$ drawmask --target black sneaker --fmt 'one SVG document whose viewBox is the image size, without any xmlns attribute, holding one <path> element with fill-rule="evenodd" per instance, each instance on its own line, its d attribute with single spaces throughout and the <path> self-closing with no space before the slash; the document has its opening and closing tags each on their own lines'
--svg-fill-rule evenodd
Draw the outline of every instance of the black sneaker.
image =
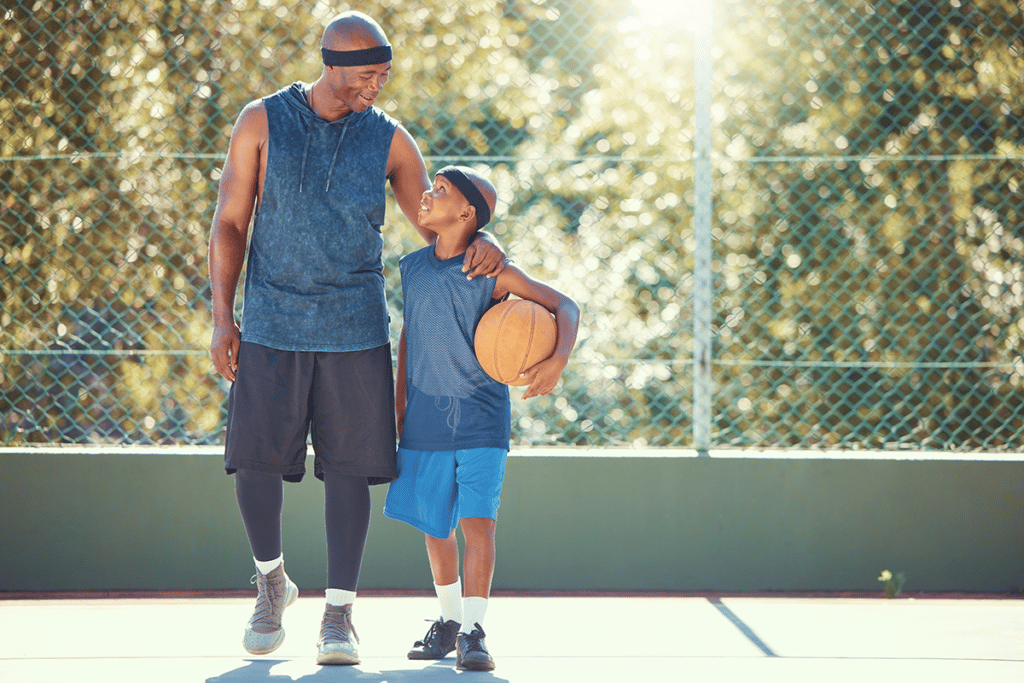
<svg viewBox="0 0 1024 683">
<path fill-rule="evenodd" d="M 494 660 L 487 651 L 484 639 L 485 634 L 480 624 L 476 623 L 472 632 L 468 633 L 459 632 L 457 638 L 457 655 L 456 668 L 475 671 L 492 671 L 495 667 Z"/>
<path fill-rule="evenodd" d="M 440 660 L 456 648 L 456 638 L 461 625 L 453 620 L 444 621 L 440 619 L 432 623 L 423 639 L 414 643 L 414 647 L 408 653 L 408 658 L 414 660 Z"/>
</svg>

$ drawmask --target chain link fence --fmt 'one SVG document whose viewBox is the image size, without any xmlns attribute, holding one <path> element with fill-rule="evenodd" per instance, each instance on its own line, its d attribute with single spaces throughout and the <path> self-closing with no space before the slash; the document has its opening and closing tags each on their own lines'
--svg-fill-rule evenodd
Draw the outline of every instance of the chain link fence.
<svg viewBox="0 0 1024 683">
<path fill-rule="evenodd" d="M 1015 1 L 714 0 L 673 0 L 471 0 L 461 3 L 380 1 L 371 9 L 396 47 L 392 78 L 377 105 L 405 124 L 420 145 L 430 171 L 451 162 L 485 166 L 501 195 L 493 233 L 520 266 L 576 298 L 584 312 L 577 351 L 556 395 L 526 402 L 513 398 L 513 439 L 518 446 L 570 444 L 609 447 L 1021 450 L 1024 434 L 1022 152 L 1024 148 L 1024 9 Z M 213 370 L 206 351 L 211 327 L 206 257 L 219 176 L 233 121 L 246 103 L 297 80 L 318 78 L 321 29 L 346 3 L 258 0 L 63 2 L 7 2 L 2 11 L 0 132 L 0 444 L 53 443 L 222 444 L 226 384 Z M 393 202 L 384 231 L 394 339 L 402 319 L 397 259 L 421 243 Z"/>
</svg>

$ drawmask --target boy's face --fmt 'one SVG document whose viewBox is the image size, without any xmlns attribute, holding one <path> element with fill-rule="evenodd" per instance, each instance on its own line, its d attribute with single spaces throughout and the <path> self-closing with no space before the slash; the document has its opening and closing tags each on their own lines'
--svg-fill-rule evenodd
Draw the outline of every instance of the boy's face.
<svg viewBox="0 0 1024 683">
<path fill-rule="evenodd" d="M 446 178 L 442 175 L 436 175 L 432 188 L 422 194 L 418 218 L 420 225 L 441 228 L 455 225 L 468 207 L 469 203 L 458 189 Z"/>
</svg>

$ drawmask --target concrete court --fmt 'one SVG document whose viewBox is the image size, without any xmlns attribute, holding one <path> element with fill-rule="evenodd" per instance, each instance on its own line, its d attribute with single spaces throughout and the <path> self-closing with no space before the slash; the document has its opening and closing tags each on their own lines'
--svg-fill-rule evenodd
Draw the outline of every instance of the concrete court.
<svg viewBox="0 0 1024 683">
<path fill-rule="evenodd" d="M 359 597 L 355 613 L 362 663 L 353 667 L 320 667 L 313 660 L 324 598 L 302 596 L 285 614 L 286 641 L 276 653 L 261 657 L 247 656 L 239 641 L 254 601 L 249 598 L 190 598 L 0 600 L 0 680 L 4 683 L 130 681 L 189 683 L 225 683 L 247 681 L 329 683 L 333 681 L 371 683 L 490 681 L 497 683 L 697 681 L 901 681 L 981 681 L 987 683 L 1024 682 L 1024 600 L 1007 598 L 943 598 L 691 597 L 493 597 L 487 617 L 488 645 L 498 664 L 494 673 L 457 672 L 452 655 L 441 663 L 413 663 L 403 656 L 413 641 L 423 635 L 437 608 L 433 597 Z"/>
</svg>

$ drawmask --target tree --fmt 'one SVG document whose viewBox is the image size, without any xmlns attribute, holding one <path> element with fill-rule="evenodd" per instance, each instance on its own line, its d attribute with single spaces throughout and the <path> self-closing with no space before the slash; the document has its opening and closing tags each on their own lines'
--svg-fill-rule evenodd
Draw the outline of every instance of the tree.
<svg viewBox="0 0 1024 683">
<path fill-rule="evenodd" d="M 715 0 L 713 106 L 716 443 L 756 446 L 1019 448 L 1024 431 L 1021 355 L 1021 148 L 1024 143 L 1024 19 L 1013 0 L 975 2 Z M 245 104 L 297 80 L 317 79 L 322 26 L 346 5 L 280 0 L 241 9 L 227 0 L 67 3 L 44 0 L 5 9 L 3 91 L 0 107 L 1 281 L 0 441 L 219 443 L 226 387 L 208 363 L 206 241 L 231 125 Z M 380 104 L 414 133 L 430 169 L 452 162 L 486 165 L 501 194 L 494 232 L 521 266 L 575 297 L 585 309 L 580 342 L 559 396 L 513 405 L 518 443 L 683 446 L 690 444 L 693 156 L 694 114 L 693 18 L 653 22 L 638 0 L 470 0 L 457 6 L 382 0 L 375 11 L 396 49 L 391 82 Z M 393 204 L 383 236 L 394 334 L 402 318 L 396 259 L 421 243 Z"/>
<path fill-rule="evenodd" d="M 739 52 L 725 56 L 732 117 L 721 129 L 744 169 L 726 177 L 720 196 L 733 196 L 731 185 L 753 199 L 756 210 L 732 213 L 757 217 L 748 222 L 733 221 L 724 232 L 750 231 L 737 279 L 755 282 L 764 294 L 751 300 L 746 286 L 734 287 L 719 310 L 735 312 L 719 321 L 727 357 L 769 361 L 750 370 L 755 379 L 745 396 L 750 429 L 739 441 L 757 444 L 766 432 L 795 443 L 884 446 L 897 442 L 1002 448 L 1020 439 L 1020 408 L 1019 371 L 1007 370 L 1018 356 L 1019 306 L 1012 282 L 1019 280 L 1019 264 L 1002 256 L 1020 203 L 1012 190 L 1020 144 L 998 118 L 1020 98 L 1021 11 L 1015 3 L 823 2 L 812 9 L 773 2 L 755 19 L 741 5 L 730 3 L 724 25 L 734 27 L 735 36 L 723 35 L 723 44 L 761 46 L 756 55 Z M 810 412 L 804 434 L 786 429 L 785 424 Z M 770 364 L 776 360 L 799 363 L 789 372 Z M 806 371 L 798 364 L 820 362 L 824 368 Z M 977 249 L 990 238 L 995 254 Z M 735 430 L 735 422 L 723 420 L 722 430 Z"/>
</svg>

